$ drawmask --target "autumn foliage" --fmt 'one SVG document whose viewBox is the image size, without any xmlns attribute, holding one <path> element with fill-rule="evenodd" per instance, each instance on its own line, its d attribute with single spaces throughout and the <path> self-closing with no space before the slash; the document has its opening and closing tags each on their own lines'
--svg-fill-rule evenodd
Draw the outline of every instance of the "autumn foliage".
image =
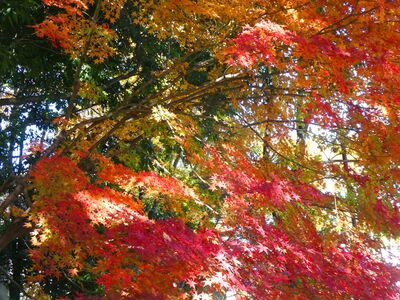
<svg viewBox="0 0 400 300">
<path fill-rule="evenodd" d="M 394 286 L 399 272 L 374 260 L 365 248 L 357 242 L 350 246 L 338 241 L 324 241 L 318 234 L 306 212 L 306 207 L 302 207 L 301 190 L 278 178 L 268 181 L 262 178 L 255 178 L 255 173 L 233 170 L 228 166 L 219 165 L 213 177 L 228 193 L 225 203 L 234 214 L 228 213 L 217 229 L 201 229 L 194 232 L 179 219 L 173 218 L 163 221 L 151 221 L 144 215 L 138 199 L 128 195 L 140 186 L 151 192 L 169 193 L 171 197 L 181 197 L 186 193 L 173 179 L 152 174 L 137 174 L 119 165 L 114 165 L 102 158 L 103 163 L 97 184 L 91 184 L 74 162 L 65 158 L 54 157 L 40 161 L 32 171 L 33 180 L 39 191 L 31 219 L 38 227 L 32 238 L 37 249 L 32 251 L 32 260 L 42 272 L 36 276 L 37 280 L 45 276 L 60 276 L 60 270 L 67 270 L 73 276 L 84 269 L 97 274 L 97 282 L 104 285 L 107 294 L 122 297 L 154 297 L 177 296 L 185 292 L 191 295 L 204 292 L 231 290 L 262 298 L 269 297 L 273 298 L 295 295 L 299 298 L 319 297 L 324 298 L 340 298 L 347 294 L 357 298 L 395 297 L 397 292 Z M 273 207 L 279 209 L 288 221 L 278 221 L 279 226 L 268 224 L 262 214 L 255 212 L 264 207 Z M 114 190 L 100 185 L 105 182 L 124 186 L 124 192 Z M 49 182 L 55 182 L 54 191 L 40 190 Z M 315 191 L 313 199 L 324 198 Z M 306 198 L 313 192 L 306 190 Z M 57 177 L 61 174 L 66 177 L 62 180 Z"/>
<path fill-rule="evenodd" d="M 50 45 L 72 60 L 76 69 L 64 113 L 53 122 L 58 134 L 53 142 L 29 168 L 24 180 L 32 199 L 29 209 L 13 216 L 23 218 L 29 231 L 31 265 L 28 281 L 32 284 L 65 277 L 79 285 L 84 279 L 98 288 L 88 292 L 82 283 L 80 292 L 69 297 L 98 297 L 108 299 L 218 299 L 232 292 L 239 299 L 399 299 L 400 270 L 382 259 L 381 252 L 385 241 L 398 239 L 400 232 L 399 192 L 400 176 L 400 92 L 399 88 L 400 54 L 400 3 L 395 1 L 216 1 L 42 0 L 48 14 L 41 23 L 31 25 L 37 37 L 48 39 Z M 121 65 L 136 56 L 155 59 L 126 74 Z M 117 81 L 122 89 L 113 101 L 106 100 Z M 115 58 L 117 72 L 109 70 Z M 129 27 L 138 30 L 128 38 Z M 119 23 L 123 17 L 132 23 Z M 132 51 L 124 52 L 124 47 L 132 47 Z M 154 69 L 146 73 L 144 69 L 150 66 Z"/>
</svg>

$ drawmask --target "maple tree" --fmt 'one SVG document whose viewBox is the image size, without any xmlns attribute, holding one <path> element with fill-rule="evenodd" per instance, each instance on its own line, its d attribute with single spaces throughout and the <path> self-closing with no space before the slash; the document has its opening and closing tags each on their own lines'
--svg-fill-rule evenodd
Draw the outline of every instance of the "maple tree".
<svg viewBox="0 0 400 300">
<path fill-rule="evenodd" d="M 4 65 L 1 107 L 6 135 L 2 139 L 1 150 L 7 154 L 2 164 L 6 175 L 0 190 L 4 195 L 0 208 L 3 218 L 0 249 L 11 258 L 12 271 L 6 272 L 14 291 L 11 297 L 62 298 L 174 299 L 178 298 L 219 299 L 232 292 L 240 299 L 398 299 L 399 270 L 383 260 L 380 253 L 386 239 L 398 239 L 400 231 L 399 198 L 400 92 L 398 88 L 400 3 L 393 1 L 215 1 L 44 0 L 32 8 L 27 0 L 20 13 L 35 9 L 34 20 L 28 18 L 23 28 L 10 17 L 2 24 L 44 48 L 41 58 L 32 58 L 17 44 L 4 49 L 3 53 L 18 53 L 15 65 Z M 22 246 L 26 256 L 14 256 Z M 28 135 L 28 124 L 36 126 Z"/>
</svg>

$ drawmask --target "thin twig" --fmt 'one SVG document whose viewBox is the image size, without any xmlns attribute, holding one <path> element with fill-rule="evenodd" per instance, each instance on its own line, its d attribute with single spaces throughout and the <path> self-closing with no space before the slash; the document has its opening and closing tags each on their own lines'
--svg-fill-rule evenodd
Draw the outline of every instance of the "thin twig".
<svg viewBox="0 0 400 300">
<path fill-rule="evenodd" d="M 0 271 L 9 279 L 11 283 L 17 287 L 21 292 L 23 295 L 29 299 L 35 299 L 30 294 L 26 292 L 22 286 L 16 281 L 13 278 L 4 268 L 0 266 Z"/>
</svg>

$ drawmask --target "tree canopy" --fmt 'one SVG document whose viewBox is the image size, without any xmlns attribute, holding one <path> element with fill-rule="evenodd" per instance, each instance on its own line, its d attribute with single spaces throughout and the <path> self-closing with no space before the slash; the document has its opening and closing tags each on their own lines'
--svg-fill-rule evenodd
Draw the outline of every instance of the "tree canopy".
<svg viewBox="0 0 400 300">
<path fill-rule="evenodd" d="M 399 299 L 400 270 L 381 256 L 388 241 L 398 241 L 400 234 L 400 5 L 400 1 L 322 0 L 307 1 L 221 0 L 5 0 L 0 2 L 0 79 L 0 150 L 1 182 L 0 223 L 1 277 L 8 285 L 11 299 L 104 299 L 295 299 Z"/>
</svg>

